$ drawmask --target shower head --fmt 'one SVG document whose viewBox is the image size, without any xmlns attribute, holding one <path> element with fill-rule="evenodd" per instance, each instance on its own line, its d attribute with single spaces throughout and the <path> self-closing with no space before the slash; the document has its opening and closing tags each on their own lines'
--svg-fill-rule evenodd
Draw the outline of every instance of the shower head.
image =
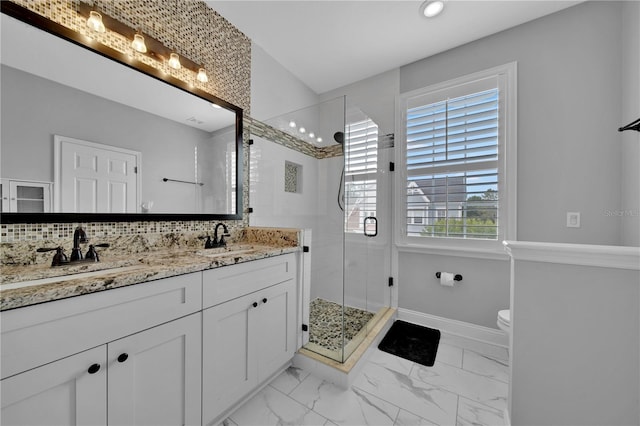
<svg viewBox="0 0 640 426">
<path fill-rule="evenodd" d="M 334 133 L 333 138 L 334 136 L 334 139 L 337 143 L 342 144 L 344 143 L 344 133 L 341 131 L 337 131 L 339 132 Z"/>
</svg>

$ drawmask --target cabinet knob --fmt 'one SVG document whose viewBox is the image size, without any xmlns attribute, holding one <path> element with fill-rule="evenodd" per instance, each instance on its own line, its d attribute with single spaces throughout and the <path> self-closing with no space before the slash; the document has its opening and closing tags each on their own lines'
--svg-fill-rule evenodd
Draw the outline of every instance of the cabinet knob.
<svg viewBox="0 0 640 426">
<path fill-rule="evenodd" d="M 94 363 L 88 368 L 88 372 L 89 374 L 93 374 L 97 373 L 100 369 L 101 368 L 100 364 Z"/>
<path fill-rule="evenodd" d="M 267 298 L 263 298 L 262 301 L 263 303 L 267 303 L 268 299 Z"/>
<path fill-rule="evenodd" d="M 254 308 L 258 306 L 258 303 L 257 302 L 253 302 L 252 306 L 254 307 Z"/>
<path fill-rule="evenodd" d="M 127 353 L 123 353 L 118 356 L 117 361 L 121 363 L 125 362 L 128 358 L 128 354 Z"/>
</svg>

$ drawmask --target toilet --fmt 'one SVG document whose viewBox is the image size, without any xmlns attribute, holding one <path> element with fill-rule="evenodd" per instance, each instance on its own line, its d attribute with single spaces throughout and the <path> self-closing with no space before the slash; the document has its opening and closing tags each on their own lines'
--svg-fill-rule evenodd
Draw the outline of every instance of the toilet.
<svg viewBox="0 0 640 426">
<path fill-rule="evenodd" d="M 511 322 L 510 319 L 511 315 L 510 314 L 510 310 L 500 310 L 498 313 L 497 322 L 497 326 L 502 330 L 509 334 L 510 334 L 510 326 Z"/>
</svg>

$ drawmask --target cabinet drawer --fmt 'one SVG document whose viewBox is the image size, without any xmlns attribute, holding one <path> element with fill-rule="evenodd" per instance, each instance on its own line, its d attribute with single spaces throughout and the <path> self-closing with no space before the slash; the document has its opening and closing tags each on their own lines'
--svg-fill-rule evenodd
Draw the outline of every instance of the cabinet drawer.
<svg viewBox="0 0 640 426">
<path fill-rule="evenodd" d="M 207 308 L 285 281 L 295 278 L 295 264 L 296 259 L 294 254 L 288 254 L 206 271 L 203 276 L 203 308 Z"/>
<path fill-rule="evenodd" d="M 7 311 L 1 313 L 1 374 L 3 378 L 76 353 L 198 311 L 201 307 L 202 273 L 198 272 L 71 298 Z"/>
</svg>

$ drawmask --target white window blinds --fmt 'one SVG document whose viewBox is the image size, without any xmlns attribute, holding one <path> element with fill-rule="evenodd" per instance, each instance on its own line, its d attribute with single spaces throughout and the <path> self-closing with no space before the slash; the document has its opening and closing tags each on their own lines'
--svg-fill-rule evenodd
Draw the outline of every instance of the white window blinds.
<svg viewBox="0 0 640 426">
<path fill-rule="evenodd" d="M 345 145 L 345 227 L 347 232 L 364 232 L 364 218 L 371 216 L 376 216 L 377 190 L 378 132 L 378 127 L 370 118 L 348 124 Z"/>
<path fill-rule="evenodd" d="M 424 103 L 425 96 L 407 103 L 406 116 L 406 164 L 407 172 L 406 219 L 408 236 L 473 238 L 496 239 L 498 226 L 498 161 L 499 151 L 498 135 L 500 115 L 498 87 L 493 87 L 485 90 L 475 91 L 454 97 L 446 97 L 435 102 Z M 455 92 L 464 92 L 465 87 L 456 87 Z M 468 90 L 477 89 L 476 84 L 468 86 Z"/>
</svg>

